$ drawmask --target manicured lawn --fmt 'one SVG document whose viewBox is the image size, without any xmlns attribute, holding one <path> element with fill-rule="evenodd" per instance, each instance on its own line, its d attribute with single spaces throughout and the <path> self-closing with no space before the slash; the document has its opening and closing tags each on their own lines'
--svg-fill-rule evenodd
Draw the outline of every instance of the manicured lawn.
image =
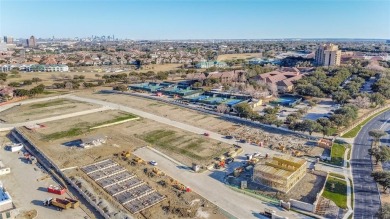
<svg viewBox="0 0 390 219">
<path fill-rule="evenodd" d="M 331 151 L 331 159 L 330 163 L 334 165 L 341 166 L 343 165 L 344 155 L 344 151 L 345 153 L 346 148 L 343 144 L 333 143 L 333 145 Z"/>
<path fill-rule="evenodd" d="M 354 128 L 352 129 L 348 132 L 341 136 L 341 137 L 346 138 L 353 138 L 357 136 L 357 135 L 360 131 L 362 127 L 372 119 L 378 115 L 388 110 L 389 109 L 385 109 L 385 110 L 379 112 L 371 116 L 363 121 Z"/>
<path fill-rule="evenodd" d="M 343 209 L 347 209 L 347 185 L 345 180 L 341 180 L 337 178 L 329 176 L 325 186 L 325 189 L 322 195 L 324 197 L 331 200 L 339 207 Z M 334 183 L 334 189 L 331 188 Z"/>
</svg>

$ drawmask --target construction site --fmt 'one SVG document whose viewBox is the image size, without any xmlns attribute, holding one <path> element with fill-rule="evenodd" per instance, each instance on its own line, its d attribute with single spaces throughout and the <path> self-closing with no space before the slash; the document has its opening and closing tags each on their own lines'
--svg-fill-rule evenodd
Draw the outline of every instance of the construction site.
<svg viewBox="0 0 390 219">
<path fill-rule="evenodd" d="M 266 147 L 273 150 L 288 154 L 291 154 L 298 157 L 307 155 L 310 156 L 320 156 L 324 153 L 330 153 L 329 150 L 319 147 L 317 147 L 317 141 L 309 139 L 304 135 L 288 133 L 280 131 L 276 129 L 271 129 L 239 125 L 216 116 L 199 112 L 197 111 L 152 100 L 126 95 L 93 93 L 84 91 L 77 94 L 80 96 L 104 100 L 109 98 L 111 102 L 122 104 L 140 110 L 171 119 L 171 120 L 180 122 L 209 130 L 225 136 L 233 136 L 236 140 L 241 140 Z"/>
<path fill-rule="evenodd" d="M 326 172 L 307 169 L 307 162 L 308 161 L 287 155 L 278 155 L 271 158 L 267 157 L 262 157 L 252 158 L 243 166 L 235 169 L 233 173 L 228 175 L 226 180 L 231 186 L 240 187 L 249 191 L 255 194 L 276 200 L 281 200 L 288 201 L 292 199 L 308 203 L 316 202 L 318 194 L 325 183 L 327 174 Z M 241 187 L 243 182 L 245 182 L 245 188 Z"/>
<path fill-rule="evenodd" d="M 208 166 L 215 158 L 229 151 L 233 146 L 202 136 L 144 118 L 106 127 L 98 128 L 94 128 L 96 125 L 109 123 L 119 117 L 123 116 L 124 112 L 113 110 L 106 110 L 101 112 L 88 114 L 44 123 L 44 127 L 32 130 L 27 127 L 19 128 L 28 136 L 62 168 L 72 167 L 76 165 L 80 166 L 92 163 L 97 159 L 106 157 L 123 150 L 128 150 L 132 151 L 147 145 L 151 146 L 165 153 L 186 165 L 191 166 L 193 162 L 203 166 Z M 95 144 L 101 145 L 98 147 L 93 146 Z M 92 144 L 92 147 L 84 147 Z M 104 150 L 100 149 L 104 146 Z"/>
<path fill-rule="evenodd" d="M 149 218 L 200 218 L 221 219 L 226 217 L 219 209 L 219 208 L 192 191 L 191 189 L 162 172 L 157 168 L 150 165 L 145 161 L 127 151 L 116 154 L 109 159 L 102 160 L 79 168 L 65 171 L 81 190 L 85 192 L 92 200 L 110 216 L 117 218 L 125 218 L 128 214 L 140 219 Z"/>
</svg>

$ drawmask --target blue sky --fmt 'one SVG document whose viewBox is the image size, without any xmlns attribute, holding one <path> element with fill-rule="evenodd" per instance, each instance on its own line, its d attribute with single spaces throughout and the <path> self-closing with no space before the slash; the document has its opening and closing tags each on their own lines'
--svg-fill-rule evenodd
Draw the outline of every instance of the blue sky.
<svg viewBox="0 0 390 219">
<path fill-rule="evenodd" d="M 277 38 L 371 38 L 390 39 L 390 0 L 240 0 L 197 0 L 131 0 L 127 1 L 123 0 L 73 0 L 69 1 L 55 0 L 0 0 L 0 35 L 6 35 L 25 38 L 31 35 L 38 37 L 84 37 L 94 35 L 114 35 L 119 38 L 138 39 L 252 39 Z"/>
</svg>

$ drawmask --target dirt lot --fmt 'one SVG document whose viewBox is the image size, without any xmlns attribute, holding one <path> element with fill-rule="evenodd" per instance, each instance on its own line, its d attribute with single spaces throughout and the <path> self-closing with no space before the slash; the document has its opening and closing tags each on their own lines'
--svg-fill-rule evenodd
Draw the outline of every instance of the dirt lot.
<svg viewBox="0 0 390 219">
<path fill-rule="evenodd" d="M 240 59 L 245 59 L 256 58 L 260 58 L 261 56 L 261 54 L 259 53 L 241 53 L 239 54 L 227 54 L 219 55 L 217 59 L 219 61 L 229 60 Z"/>
<path fill-rule="evenodd" d="M 118 125 L 98 129 L 90 130 L 88 129 L 98 123 L 114 119 L 123 114 L 123 112 L 111 110 L 107 111 L 45 123 L 46 127 L 34 131 L 30 131 L 24 128 L 23 129 L 41 148 L 47 155 L 55 160 L 59 166 L 63 168 L 88 164 L 101 157 L 106 157 L 124 150 L 128 150 L 132 151 L 138 148 L 146 145 L 150 145 L 171 156 L 182 163 L 190 166 L 194 162 L 203 165 L 209 164 L 213 158 L 218 156 L 228 151 L 232 146 L 201 136 L 143 118 Z M 73 147 L 76 141 L 84 137 L 91 137 L 98 135 L 103 135 L 108 137 L 107 143 L 101 146 L 84 149 L 77 147 Z"/>
<path fill-rule="evenodd" d="M 77 95 L 92 98 L 104 100 L 124 105 L 160 116 L 166 117 L 172 120 L 188 124 L 222 134 L 223 135 L 232 135 L 240 139 L 244 139 L 248 141 L 257 142 L 263 141 L 265 147 L 269 147 L 274 150 L 278 150 L 281 143 L 284 147 L 283 152 L 288 153 L 297 150 L 303 155 L 308 154 L 312 154 L 312 150 L 318 148 L 312 146 L 316 143 L 305 139 L 301 138 L 294 135 L 282 134 L 274 131 L 273 133 L 259 128 L 251 128 L 233 123 L 212 115 L 206 114 L 180 107 L 146 99 L 127 95 L 109 94 L 93 94 L 89 91 L 77 92 Z"/>
<path fill-rule="evenodd" d="M 134 217 L 141 219 L 148 218 L 152 219 L 165 218 L 203 218 L 216 219 L 227 218 L 220 212 L 218 207 L 209 202 L 199 195 L 193 192 L 185 192 L 179 190 L 172 185 L 176 182 L 171 177 L 164 174 L 156 174 L 152 172 L 152 166 L 145 164 L 130 164 L 134 157 L 122 158 L 118 156 L 113 156 L 111 159 L 127 169 L 150 186 L 155 189 L 161 194 L 167 197 L 165 200 L 139 213 L 134 214 Z M 123 213 L 130 214 L 105 191 L 82 171 L 78 169 L 70 170 L 65 173 L 79 182 L 86 182 L 81 185 L 82 189 L 93 189 L 96 194 L 101 198 L 105 199 L 105 204 L 111 212 L 122 211 L 121 216 Z"/>
<path fill-rule="evenodd" d="M 61 115 L 71 113 L 92 109 L 100 107 L 96 105 L 89 103 L 80 102 L 72 100 L 66 99 L 57 99 L 59 100 L 54 100 L 36 103 L 29 104 L 25 104 L 20 106 L 15 106 L 11 108 L 1 112 L 0 113 L 1 120 L 4 122 L 11 123 L 24 122 L 30 120 L 30 121 L 39 119 Z"/>
</svg>

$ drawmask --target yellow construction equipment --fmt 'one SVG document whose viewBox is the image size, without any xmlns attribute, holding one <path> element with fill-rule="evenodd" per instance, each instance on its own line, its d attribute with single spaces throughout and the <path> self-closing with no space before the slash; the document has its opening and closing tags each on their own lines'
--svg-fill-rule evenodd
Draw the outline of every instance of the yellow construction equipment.
<svg viewBox="0 0 390 219">
<path fill-rule="evenodd" d="M 121 156 L 125 158 L 131 157 L 129 156 L 131 155 L 130 151 L 122 151 Z"/>
<path fill-rule="evenodd" d="M 140 158 L 138 157 L 136 157 L 132 160 L 136 163 L 141 164 L 146 164 L 146 162 Z"/>
<path fill-rule="evenodd" d="M 152 172 L 156 174 L 157 175 L 161 176 L 165 175 L 162 171 L 155 167 L 152 169 Z"/>
</svg>

